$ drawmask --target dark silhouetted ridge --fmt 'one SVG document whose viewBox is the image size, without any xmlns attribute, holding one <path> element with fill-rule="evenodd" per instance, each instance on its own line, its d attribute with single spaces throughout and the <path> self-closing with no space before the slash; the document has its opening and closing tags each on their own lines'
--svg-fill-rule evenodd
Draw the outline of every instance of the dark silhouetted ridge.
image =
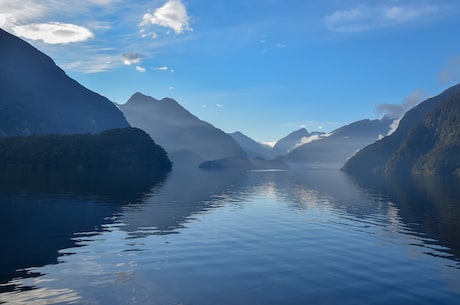
<svg viewBox="0 0 460 305">
<path fill-rule="evenodd" d="M 0 29 L 0 136 L 40 134 L 60 134 L 95 133 L 114 128 L 129 127 L 128 123 L 121 112 L 106 98 L 84 87 L 69 77 L 47 56 L 23 40 Z"/>
<path fill-rule="evenodd" d="M 401 120 L 397 130 L 392 134 L 366 147 L 359 152 L 344 165 L 343 170 L 347 172 L 359 174 L 384 172 L 389 173 L 436 174 L 459 174 L 460 160 L 460 84 L 446 90 L 437 96 L 430 98 L 408 111 Z"/>
</svg>

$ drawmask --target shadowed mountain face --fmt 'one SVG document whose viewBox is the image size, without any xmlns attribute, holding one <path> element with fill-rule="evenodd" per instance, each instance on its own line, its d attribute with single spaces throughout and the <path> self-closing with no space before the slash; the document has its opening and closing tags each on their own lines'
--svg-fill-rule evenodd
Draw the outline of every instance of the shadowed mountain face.
<svg viewBox="0 0 460 305">
<path fill-rule="evenodd" d="M 292 132 L 285 137 L 277 141 L 273 148 L 273 157 L 286 154 L 293 150 L 303 138 L 311 136 L 310 135 L 310 133 L 304 128 L 302 128 L 293 132 Z"/>
<path fill-rule="evenodd" d="M 380 120 L 361 120 L 342 127 L 332 132 L 330 135 L 309 143 L 300 146 L 292 151 L 282 158 L 287 164 L 293 167 L 307 167 L 330 168 L 338 169 L 344 164 L 346 160 L 360 149 L 377 140 L 378 138 L 388 134 L 392 120 L 385 117 Z"/>
<path fill-rule="evenodd" d="M 351 173 L 390 172 L 399 172 L 419 174 L 424 173 L 436 173 L 447 174 L 458 173 L 460 165 L 460 84 L 448 89 L 439 95 L 426 100 L 406 113 L 402 119 L 396 131 L 392 134 L 366 147 L 352 158 L 344 165 L 343 170 Z"/>
<path fill-rule="evenodd" d="M 272 158 L 273 153 L 271 147 L 258 142 L 238 131 L 233 133 L 229 134 L 243 149 L 247 153 L 248 157 L 252 158 L 256 158 L 260 157 L 263 158 L 268 159 Z"/>
<path fill-rule="evenodd" d="M 239 145 L 232 137 L 208 123 L 200 120 L 185 109 L 174 100 L 169 98 L 158 100 L 140 93 L 136 93 L 123 105 L 119 105 L 119 107 L 133 127 L 137 127 L 143 129 L 160 145 L 165 148 L 169 156 L 175 164 L 182 164 L 186 162 L 190 165 L 197 165 L 203 161 L 212 160 L 230 157 L 246 157 L 245 153 Z"/>
<path fill-rule="evenodd" d="M 0 136 L 40 134 L 52 134 L 95 133 L 114 128 L 130 127 L 128 123 L 121 112 L 106 98 L 87 89 L 69 77 L 47 56 L 24 41 L 0 29 Z"/>
</svg>

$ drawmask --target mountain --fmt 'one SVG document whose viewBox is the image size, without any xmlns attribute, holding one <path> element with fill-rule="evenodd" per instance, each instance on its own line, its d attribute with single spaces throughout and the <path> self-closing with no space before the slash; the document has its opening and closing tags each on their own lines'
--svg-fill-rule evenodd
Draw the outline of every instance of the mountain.
<svg viewBox="0 0 460 305">
<path fill-rule="evenodd" d="M 343 170 L 350 173 L 360 173 L 383 172 L 388 173 L 437 174 L 460 174 L 460 83 L 446 90 L 437 96 L 430 98 L 408 111 L 401 120 L 398 127 L 394 133 L 366 147 L 344 164 Z"/>
<path fill-rule="evenodd" d="M 317 140 L 301 145 L 290 152 L 285 156 L 280 158 L 292 167 L 334 168 L 339 169 L 345 162 L 352 155 L 358 150 L 375 141 L 388 133 L 393 120 L 386 117 L 378 120 L 361 120 L 344 126 Z"/>
<path fill-rule="evenodd" d="M 128 123 L 121 112 L 106 98 L 87 89 L 71 78 L 53 62 L 53 60 L 23 40 L 0 29 L 0 136 L 40 134 L 60 134 L 95 133 L 114 128 L 130 127 Z"/>
<path fill-rule="evenodd" d="M 457 150 L 458 111 L 460 84 L 448 89 L 436 96 L 428 99 L 408 111 L 401 120 L 398 127 L 394 133 L 364 148 L 344 164 L 343 170 L 350 173 L 394 172 L 419 173 L 442 173 L 455 171 L 455 158 L 459 154 Z"/>
<path fill-rule="evenodd" d="M 300 142 L 302 138 L 311 136 L 310 135 L 309 133 L 305 128 L 301 128 L 297 130 L 292 132 L 283 138 L 277 141 L 272 150 L 273 150 L 273 156 L 284 155 L 288 153 L 294 149 Z"/>
<path fill-rule="evenodd" d="M 160 145 L 165 148 L 174 163 L 185 164 L 196 166 L 203 161 L 220 159 L 231 157 L 246 157 L 245 153 L 238 143 L 230 136 L 221 130 L 208 123 L 201 120 L 189 112 L 173 99 L 167 98 L 160 100 L 136 92 L 125 104 L 118 106 L 124 114 L 131 125 L 143 129 Z"/>
<path fill-rule="evenodd" d="M 268 146 L 258 142 L 238 131 L 229 134 L 242 148 L 250 158 L 256 158 L 260 157 L 261 158 L 268 159 L 272 158 L 272 149 Z"/>
</svg>

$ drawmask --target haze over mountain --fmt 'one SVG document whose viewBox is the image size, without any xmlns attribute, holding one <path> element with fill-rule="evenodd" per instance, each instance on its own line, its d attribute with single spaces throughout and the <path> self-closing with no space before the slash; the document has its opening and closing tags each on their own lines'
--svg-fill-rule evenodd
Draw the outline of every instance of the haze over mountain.
<svg viewBox="0 0 460 305">
<path fill-rule="evenodd" d="M 273 147 L 256 141 L 240 132 L 235 132 L 230 134 L 240 145 L 251 158 L 257 158 L 272 159 L 278 156 L 284 155 L 296 148 L 304 144 L 320 139 L 326 135 L 324 132 L 308 132 L 305 128 L 301 128 L 290 133 L 286 136 L 278 140 Z"/>
<path fill-rule="evenodd" d="M 374 172 L 397 173 L 428 174 L 438 173 L 443 174 L 460 174 L 460 83 L 446 90 L 437 96 L 430 98 L 408 111 L 401 120 L 398 127 L 394 133 L 364 148 L 344 164 L 343 170 L 352 173 L 370 173 Z"/>
<path fill-rule="evenodd" d="M 145 130 L 157 143 L 163 146 L 174 163 L 178 162 L 182 164 L 186 162 L 190 165 L 197 165 L 204 161 L 232 157 L 246 157 L 246 154 L 236 141 L 226 133 L 210 124 L 199 119 L 184 108 L 179 103 L 172 99 L 168 98 L 158 100 L 140 93 L 135 93 L 126 103 L 118 106 L 124 114 L 131 125 Z"/>
<path fill-rule="evenodd" d="M 277 141 L 273 148 L 273 154 L 272 152 L 273 157 L 284 155 L 290 152 L 296 148 L 302 145 L 307 143 L 319 139 L 326 134 L 322 132 L 315 132 L 309 133 L 305 128 L 301 128 L 292 132 L 286 136 Z"/>
<path fill-rule="evenodd" d="M 375 141 L 388 133 L 393 120 L 386 117 L 379 120 L 361 120 L 344 126 L 332 132 L 326 136 L 321 136 L 320 139 L 304 144 L 296 148 L 283 157 L 280 158 L 289 165 L 293 167 L 333 168 L 338 169 L 343 166 L 346 160 L 358 150 Z"/>
<path fill-rule="evenodd" d="M 114 128 L 130 127 L 128 123 L 121 112 L 106 98 L 84 87 L 74 80 L 66 75 L 64 71 L 57 66 L 52 59 L 26 42 L 0 29 L 0 136 L 17 135 L 95 133 Z"/>
<path fill-rule="evenodd" d="M 229 134 L 242 148 L 250 158 L 255 158 L 260 157 L 265 159 L 269 159 L 273 157 L 272 147 L 269 146 L 256 141 L 249 137 L 238 131 Z"/>
</svg>

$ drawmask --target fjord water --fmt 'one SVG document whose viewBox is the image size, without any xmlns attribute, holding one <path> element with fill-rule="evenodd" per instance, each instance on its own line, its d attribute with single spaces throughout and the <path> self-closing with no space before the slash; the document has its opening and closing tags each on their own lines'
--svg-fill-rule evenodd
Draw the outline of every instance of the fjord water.
<svg viewBox="0 0 460 305">
<path fill-rule="evenodd" d="M 345 304 L 458 304 L 460 299 L 460 182 L 451 178 L 354 178 L 337 171 L 262 171 L 258 172 L 193 170 L 189 171 L 174 171 L 163 177 L 125 173 L 84 172 L 72 173 L 15 172 L 3 173 L 0 178 L 1 240 L 0 303 L 11 304 Z"/>
</svg>

